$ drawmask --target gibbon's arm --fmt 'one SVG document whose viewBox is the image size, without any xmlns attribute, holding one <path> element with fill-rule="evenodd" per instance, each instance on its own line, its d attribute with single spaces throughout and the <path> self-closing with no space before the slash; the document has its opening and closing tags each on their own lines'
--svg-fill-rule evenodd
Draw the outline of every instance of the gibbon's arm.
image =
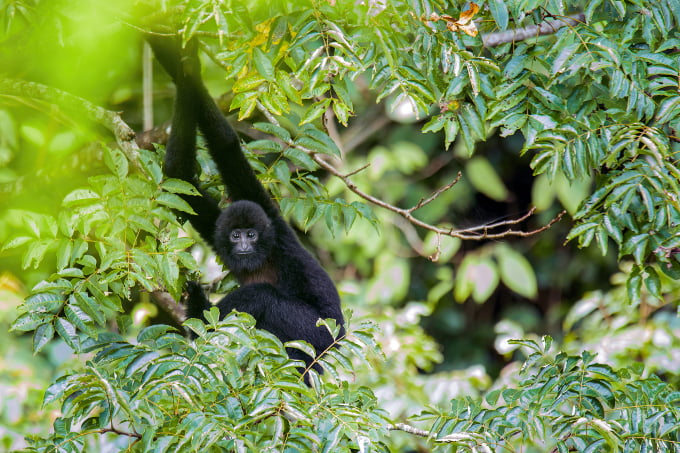
<svg viewBox="0 0 680 453">
<path fill-rule="evenodd" d="M 257 178 L 242 150 L 239 137 L 229 124 L 219 109 L 199 78 L 193 78 L 192 83 L 196 91 L 196 100 L 198 104 L 198 125 L 207 142 L 209 151 L 221 175 L 230 197 L 233 201 L 242 200 L 252 201 L 260 205 L 271 218 L 280 214 L 278 208 Z M 178 90 L 182 89 L 178 84 Z"/>
<path fill-rule="evenodd" d="M 164 167 L 164 172 L 168 177 L 181 179 L 197 186 L 196 170 L 197 164 L 196 160 L 197 104 L 194 95 L 188 84 L 181 82 L 187 77 L 186 73 L 194 69 L 183 65 L 183 60 L 176 39 L 152 35 L 148 35 L 147 39 L 153 49 L 157 59 L 178 87 L 175 100 L 171 131 L 166 148 Z M 213 244 L 216 221 L 221 211 L 216 200 L 206 193 L 199 189 L 201 196 L 186 195 L 182 193 L 182 198 L 189 204 L 196 214 L 181 213 L 181 216 L 187 219 L 208 243 Z M 187 87 L 179 90 L 180 86 Z"/>
<path fill-rule="evenodd" d="M 185 180 L 195 186 L 201 192 L 201 196 L 181 194 L 182 198 L 189 204 L 196 214 L 182 213 L 182 217 L 186 218 L 199 233 L 209 244 L 213 244 L 216 225 L 221 210 L 216 200 L 209 194 L 199 188 L 195 174 L 197 164 L 196 157 L 196 120 L 194 112 L 191 108 L 191 102 L 186 99 L 191 94 L 178 91 L 175 104 L 175 110 L 172 122 L 171 133 L 167 143 L 164 167 L 165 174 L 169 177 Z"/>
<path fill-rule="evenodd" d="M 175 117 L 178 121 L 173 121 L 171 135 L 180 134 L 175 140 L 183 142 L 188 148 L 190 139 L 184 135 L 197 124 L 206 140 L 208 149 L 219 171 L 223 181 L 232 200 L 249 200 L 260 204 L 267 214 L 273 217 L 279 214 L 278 208 L 257 178 L 241 149 L 240 139 L 224 117 L 205 87 L 201 78 L 197 47 L 197 43 L 193 40 L 189 41 L 184 49 L 180 48 L 179 40 L 175 37 L 167 37 L 151 34 L 147 39 L 151 45 L 158 60 L 173 80 L 177 88 L 177 101 L 175 105 Z M 190 160 L 195 159 L 195 137 L 191 154 L 184 147 L 185 153 L 177 159 L 186 168 L 190 168 L 192 178 L 195 163 L 189 166 Z"/>
</svg>

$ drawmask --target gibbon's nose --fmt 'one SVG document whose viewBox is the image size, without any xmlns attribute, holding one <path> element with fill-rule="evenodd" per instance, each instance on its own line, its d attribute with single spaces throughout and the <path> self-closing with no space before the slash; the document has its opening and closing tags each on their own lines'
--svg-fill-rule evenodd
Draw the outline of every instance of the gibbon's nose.
<svg viewBox="0 0 680 453">
<path fill-rule="evenodd" d="M 235 245 L 235 250 L 236 254 L 248 254 L 253 252 L 253 248 L 245 236 L 242 236 Z"/>
</svg>

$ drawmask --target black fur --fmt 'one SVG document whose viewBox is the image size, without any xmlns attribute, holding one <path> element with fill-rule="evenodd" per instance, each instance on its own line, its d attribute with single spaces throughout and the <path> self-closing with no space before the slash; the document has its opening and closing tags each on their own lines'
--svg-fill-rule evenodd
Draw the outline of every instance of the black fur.
<svg viewBox="0 0 680 453">
<path fill-rule="evenodd" d="M 241 149 L 239 138 L 227 122 L 202 83 L 195 44 L 189 43 L 186 49 L 180 50 L 174 39 L 150 36 L 149 40 L 159 61 L 174 80 L 177 90 L 171 133 L 166 149 L 165 172 L 167 176 L 186 180 L 196 185 L 196 128 L 200 129 L 233 203 L 222 212 L 216 201 L 203 192 L 203 196 L 184 196 L 197 214 L 187 216 L 194 227 L 214 249 L 240 282 L 240 287 L 226 296 L 217 304 L 222 317 L 234 310 L 250 313 L 255 319 L 257 327 L 270 331 L 282 341 L 304 340 L 313 345 L 318 355 L 332 345 L 333 339 L 326 328 L 315 326 L 319 318 L 334 318 L 339 325 L 343 324 L 339 295 L 331 279 L 318 263 L 301 245 L 295 233 L 282 217 L 277 206 L 257 179 Z M 230 233 L 235 228 L 254 228 L 258 235 L 254 253 L 247 255 L 233 254 Z M 186 315 L 204 320 L 203 311 L 211 306 L 199 284 L 189 283 Z M 313 359 L 299 351 L 289 349 L 290 356 L 310 364 Z"/>
</svg>

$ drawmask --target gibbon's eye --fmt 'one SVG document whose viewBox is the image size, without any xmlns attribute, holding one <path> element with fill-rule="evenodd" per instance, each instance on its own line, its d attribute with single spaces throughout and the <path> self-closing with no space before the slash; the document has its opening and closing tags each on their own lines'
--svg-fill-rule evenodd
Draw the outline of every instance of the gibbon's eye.
<svg viewBox="0 0 680 453">
<path fill-rule="evenodd" d="M 236 240 L 240 239 L 240 232 L 236 231 L 233 231 L 231 234 L 231 238 Z"/>
<path fill-rule="evenodd" d="M 252 231 L 248 231 L 247 236 L 249 239 L 253 239 L 257 238 L 257 233 L 255 231 L 251 230 Z"/>
</svg>

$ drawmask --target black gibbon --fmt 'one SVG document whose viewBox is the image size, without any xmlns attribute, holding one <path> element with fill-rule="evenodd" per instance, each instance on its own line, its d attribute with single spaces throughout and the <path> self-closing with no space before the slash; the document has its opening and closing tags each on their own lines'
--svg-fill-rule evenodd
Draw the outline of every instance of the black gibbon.
<svg viewBox="0 0 680 453">
<path fill-rule="evenodd" d="M 196 46 L 192 41 L 182 50 L 175 38 L 148 36 L 149 41 L 158 60 L 176 84 L 176 98 L 170 136 L 166 148 L 164 171 L 168 177 L 183 179 L 197 186 L 196 169 L 196 132 L 199 128 L 233 203 L 222 211 L 216 201 L 199 188 L 202 196 L 183 196 L 197 214 L 186 216 L 193 226 L 212 247 L 241 285 L 217 303 L 222 318 L 233 310 L 249 313 L 256 321 L 256 327 L 267 330 L 283 341 L 303 340 L 311 344 L 319 354 L 331 346 L 334 340 L 326 327 L 316 325 L 319 318 L 334 318 L 339 326 L 344 324 L 338 292 L 329 275 L 300 243 L 295 233 L 283 218 L 278 207 L 258 180 L 242 151 L 239 137 L 229 125 L 202 82 Z M 205 320 L 203 313 L 211 304 L 199 284 L 188 283 L 187 316 Z M 302 360 L 309 366 L 314 360 L 299 350 L 288 348 L 291 358 Z"/>
</svg>

